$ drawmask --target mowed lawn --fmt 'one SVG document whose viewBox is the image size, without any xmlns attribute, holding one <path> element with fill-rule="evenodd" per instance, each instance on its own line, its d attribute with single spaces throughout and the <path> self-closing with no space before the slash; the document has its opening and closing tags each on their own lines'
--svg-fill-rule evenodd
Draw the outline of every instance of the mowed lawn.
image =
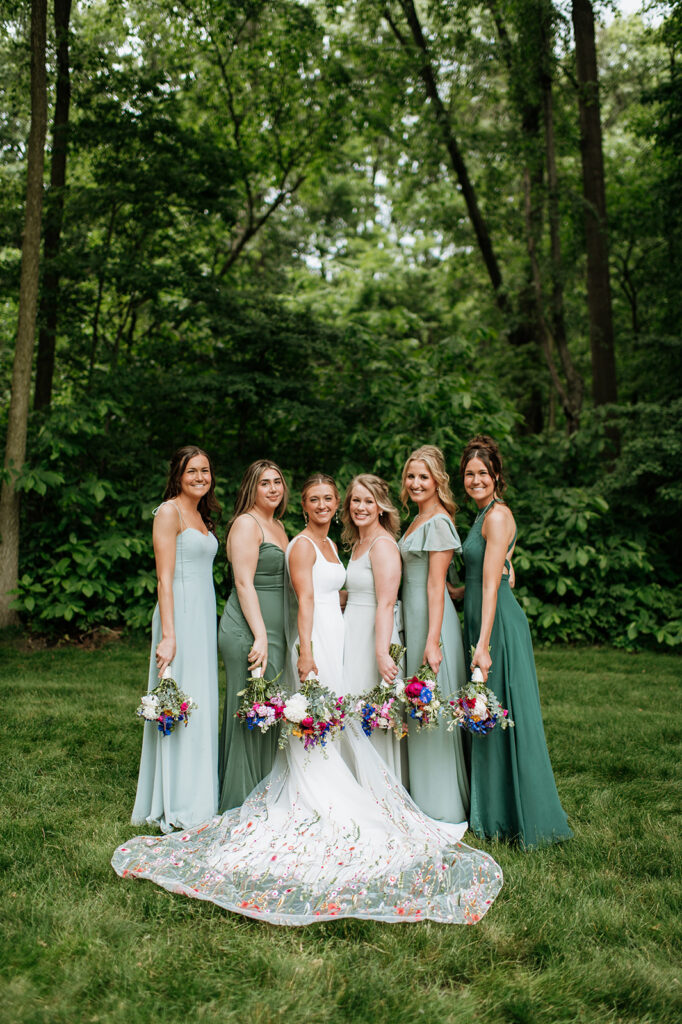
<svg viewBox="0 0 682 1024">
<path fill-rule="evenodd" d="M 2 801 L 0 807 L 1 902 L 0 1020 L 4 1022 L 249 1022 L 483 1022 L 490 1024 L 514 1022 L 678 1022 L 682 1017 L 682 974 L 680 970 L 680 682 L 682 660 L 670 654 L 630 654 L 612 650 L 560 648 L 537 653 L 548 742 L 561 797 L 576 835 L 572 842 L 528 855 L 504 844 L 483 844 L 503 866 L 506 884 L 494 906 L 479 925 L 385 924 L 348 920 L 290 929 L 265 925 L 158 889 L 151 883 L 117 878 L 109 864 L 113 849 L 134 833 L 130 821 L 143 725 L 132 714 L 146 681 L 148 649 L 145 640 L 120 642 L 92 651 L 67 647 L 32 651 L 11 634 L 0 641 Z"/>
</svg>

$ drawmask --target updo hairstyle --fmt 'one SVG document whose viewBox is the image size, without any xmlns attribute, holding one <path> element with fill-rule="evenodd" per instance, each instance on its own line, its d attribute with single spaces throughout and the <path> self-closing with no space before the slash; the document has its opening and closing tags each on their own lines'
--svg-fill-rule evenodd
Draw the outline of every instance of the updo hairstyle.
<svg viewBox="0 0 682 1024">
<path fill-rule="evenodd" d="M 333 477 L 329 475 L 321 473 L 314 473 L 307 478 L 302 487 L 301 492 L 301 500 L 302 504 L 309 489 L 317 485 L 327 485 L 331 487 L 335 493 L 337 499 L 340 503 L 340 495 L 335 481 Z"/>
<path fill-rule="evenodd" d="M 407 509 L 409 496 L 406 486 L 408 467 L 412 461 L 421 461 L 425 463 L 436 483 L 438 497 L 454 524 L 457 507 L 449 483 L 449 475 L 446 470 L 444 457 L 442 451 L 436 446 L 427 444 L 417 448 L 409 455 L 404 465 L 402 473 L 400 501 Z"/>
<path fill-rule="evenodd" d="M 352 548 L 359 538 L 359 531 L 352 519 L 350 512 L 352 493 L 355 486 L 360 485 L 370 492 L 380 510 L 379 523 L 394 539 L 398 536 L 400 525 L 399 515 L 391 500 L 388 485 L 384 480 L 373 474 L 359 474 L 352 479 L 346 490 L 341 515 L 343 526 L 341 538 L 345 548 Z"/>
<path fill-rule="evenodd" d="M 495 482 L 494 495 L 500 497 L 506 488 L 507 484 L 503 474 L 503 467 L 502 458 L 496 441 L 488 435 L 476 435 L 465 446 L 460 463 L 460 473 L 463 481 L 467 465 L 474 458 L 478 458 L 483 462 Z"/>
</svg>

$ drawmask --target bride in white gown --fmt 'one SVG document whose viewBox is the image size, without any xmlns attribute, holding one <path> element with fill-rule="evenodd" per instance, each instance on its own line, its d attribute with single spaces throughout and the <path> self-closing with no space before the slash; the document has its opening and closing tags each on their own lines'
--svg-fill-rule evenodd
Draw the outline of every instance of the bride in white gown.
<svg viewBox="0 0 682 1024">
<path fill-rule="evenodd" d="M 278 753 L 273 770 L 239 807 L 192 829 L 162 837 L 138 836 L 117 849 L 111 862 L 119 875 L 150 879 L 167 890 L 214 902 L 223 908 L 275 924 L 302 925 L 345 916 L 396 922 L 431 919 L 445 923 L 475 923 L 486 913 L 502 886 L 502 871 L 491 857 L 460 842 L 467 823 L 452 825 L 426 818 L 386 766 L 355 722 L 349 723 L 340 738 L 306 752 L 301 742 L 292 736 L 286 749 Z M 327 532 L 340 498 L 331 477 L 317 476 L 304 484 L 302 502 L 308 526 L 288 545 L 287 562 L 298 601 L 298 643 L 291 646 L 292 667 L 301 681 L 312 673 L 333 691 L 342 692 L 343 621 L 338 594 L 346 573 Z"/>
</svg>

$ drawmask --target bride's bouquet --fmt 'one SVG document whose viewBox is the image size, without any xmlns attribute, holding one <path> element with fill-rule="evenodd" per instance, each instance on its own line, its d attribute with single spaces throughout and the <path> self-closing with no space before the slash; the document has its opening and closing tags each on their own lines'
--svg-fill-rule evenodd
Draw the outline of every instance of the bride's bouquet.
<svg viewBox="0 0 682 1024">
<path fill-rule="evenodd" d="M 423 664 L 414 676 L 405 681 L 403 694 L 401 698 L 407 707 L 409 717 L 417 721 L 420 728 L 432 728 L 438 724 L 443 711 L 444 699 L 437 683 L 437 677 L 428 664 Z"/>
<path fill-rule="evenodd" d="M 267 680 L 262 677 L 262 671 L 260 667 L 254 669 L 244 689 L 238 692 L 237 696 L 243 698 L 235 716 L 239 719 L 251 730 L 258 728 L 263 734 L 284 718 L 284 709 L 287 698 L 286 693 L 277 685 L 281 672 L 272 680 Z"/>
<path fill-rule="evenodd" d="M 482 672 L 477 666 L 472 670 L 471 682 L 460 689 L 455 700 L 449 702 L 448 708 L 450 720 L 448 727 L 449 732 L 456 725 L 469 732 L 485 736 L 499 723 L 501 730 L 514 726 L 514 722 L 508 716 L 508 710 L 502 707 L 493 691 L 484 685 Z"/>
<path fill-rule="evenodd" d="M 180 690 L 176 682 L 172 677 L 170 668 L 167 666 L 164 670 L 160 683 L 150 692 L 142 696 L 140 704 L 136 711 L 136 715 L 147 721 L 157 723 L 162 736 L 167 736 L 171 734 L 177 724 L 182 723 L 186 726 L 192 712 L 199 707 L 190 697 Z"/>
<path fill-rule="evenodd" d="M 382 678 L 370 692 L 355 701 L 354 712 L 358 715 L 363 732 L 369 737 L 375 729 L 391 730 L 399 741 L 407 732 L 407 727 L 403 720 L 403 706 L 404 684 L 399 678 L 391 684 L 387 684 Z M 399 644 L 390 644 L 389 655 L 398 666 L 407 649 Z"/>
<path fill-rule="evenodd" d="M 337 696 L 312 676 L 302 683 L 300 690 L 287 697 L 283 710 L 282 723 L 279 746 L 283 747 L 292 735 L 302 740 L 307 752 L 320 744 L 323 748 L 329 740 L 335 738 L 345 727 L 345 717 L 350 714 L 349 699 Z"/>
</svg>

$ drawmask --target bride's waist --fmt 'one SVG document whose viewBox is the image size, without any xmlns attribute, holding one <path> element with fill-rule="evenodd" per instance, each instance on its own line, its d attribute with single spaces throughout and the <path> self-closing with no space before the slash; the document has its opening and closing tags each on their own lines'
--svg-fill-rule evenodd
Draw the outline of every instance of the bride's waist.
<svg viewBox="0 0 682 1024">
<path fill-rule="evenodd" d="M 376 608 L 377 604 L 375 595 L 372 593 L 353 593 L 349 592 L 346 604 L 346 608 L 355 606 Z"/>
</svg>

